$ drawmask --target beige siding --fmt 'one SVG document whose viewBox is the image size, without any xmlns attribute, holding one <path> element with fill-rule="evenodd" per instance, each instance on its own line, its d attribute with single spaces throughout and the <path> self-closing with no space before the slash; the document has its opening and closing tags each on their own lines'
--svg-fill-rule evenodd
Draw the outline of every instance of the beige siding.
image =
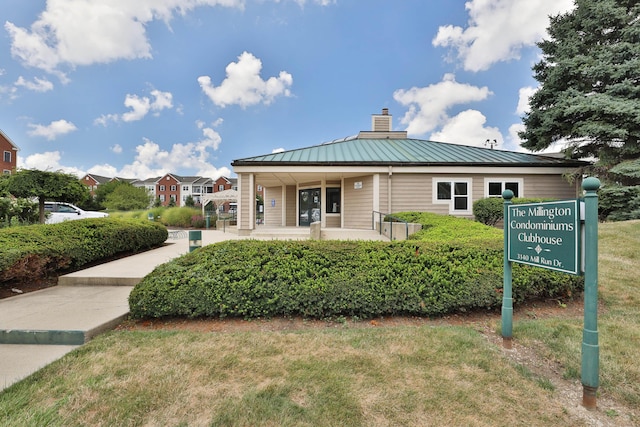
<svg viewBox="0 0 640 427">
<path fill-rule="evenodd" d="M 286 226 L 297 226 L 296 215 L 297 210 L 296 206 L 297 198 L 296 190 L 296 186 L 287 186 L 286 191 Z"/>
<path fill-rule="evenodd" d="M 448 213 L 448 207 L 443 205 L 432 206 L 432 175 L 422 174 L 394 174 L 391 178 L 391 196 L 392 200 L 390 213 L 406 211 L 429 211 L 441 213 Z"/>
<path fill-rule="evenodd" d="M 433 180 L 441 178 L 446 175 L 424 174 L 394 174 L 391 179 L 392 185 L 392 201 L 391 212 L 412 211 L 427 211 L 442 214 L 450 214 L 448 204 L 433 204 Z M 486 196 L 485 189 L 485 178 L 506 179 L 521 178 L 523 183 L 521 191 L 524 197 L 538 197 L 562 199 L 569 198 L 575 198 L 579 184 L 570 184 L 559 175 L 510 175 L 506 178 L 501 178 L 499 174 L 491 173 L 486 175 L 478 174 L 471 175 L 465 174 L 447 174 L 446 178 L 472 179 L 470 204 Z"/>
<path fill-rule="evenodd" d="M 344 218 L 344 224 L 345 228 L 371 228 L 371 219 L 373 208 L 373 176 L 364 176 L 362 177 L 345 179 L 344 198 L 344 205 L 342 211 Z M 354 182 L 362 182 L 362 189 L 354 189 Z"/>
<path fill-rule="evenodd" d="M 326 227 L 331 228 L 340 228 L 341 226 L 341 218 L 340 214 L 325 214 L 326 226 Z"/>
<path fill-rule="evenodd" d="M 251 229 L 251 217 L 250 219 L 251 212 L 250 207 L 251 199 L 250 201 L 251 179 L 250 174 L 240 174 L 239 177 L 239 199 L 240 197 L 239 204 L 240 208 L 238 214 L 239 214 L 238 221 L 238 229 L 243 229 L 247 230 Z"/>
<path fill-rule="evenodd" d="M 380 175 L 380 179 L 379 184 L 380 184 L 379 193 L 379 211 L 385 213 L 389 213 L 389 179 L 388 175 L 384 174 L 385 175 Z"/>
<path fill-rule="evenodd" d="M 565 199 L 570 199 L 578 197 L 578 190 L 582 182 L 576 182 L 569 184 L 561 175 L 528 175 L 524 177 L 524 197 L 531 198 L 542 198 Z"/>
<path fill-rule="evenodd" d="M 264 189 L 265 191 L 264 217 L 266 226 L 271 226 L 275 227 L 282 226 L 282 210 L 285 208 L 282 196 L 282 187 L 270 187 Z M 271 202 L 275 200 L 275 204 Z"/>
</svg>

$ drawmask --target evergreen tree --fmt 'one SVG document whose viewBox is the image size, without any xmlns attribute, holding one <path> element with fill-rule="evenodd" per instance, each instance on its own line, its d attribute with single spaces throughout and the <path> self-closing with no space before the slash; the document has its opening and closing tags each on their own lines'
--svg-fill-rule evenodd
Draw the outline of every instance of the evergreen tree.
<svg viewBox="0 0 640 427">
<path fill-rule="evenodd" d="M 535 151 L 543 150 L 556 141 L 564 140 L 568 142 L 567 157 L 575 158 L 596 157 L 599 161 L 601 176 L 611 167 L 623 161 L 640 157 L 640 3 L 636 0 L 575 0 L 575 10 L 551 18 L 548 30 L 550 38 L 539 43 L 544 58 L 533 67 L 534 77 L 542 85 L 530 100 L 530 111 L 524 118 L 525 130 L 519 134 L 523 141 L 522 146 Z"/>
</svg>

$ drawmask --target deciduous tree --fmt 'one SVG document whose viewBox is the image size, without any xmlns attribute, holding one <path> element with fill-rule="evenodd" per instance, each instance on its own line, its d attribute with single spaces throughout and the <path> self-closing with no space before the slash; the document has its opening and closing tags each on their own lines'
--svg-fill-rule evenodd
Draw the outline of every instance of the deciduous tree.
<svg viewBox="0 0 640 427">
<path fill-rule="evenodd" d="M 89 191 L 87 187 L 82 184 L 76 176 L 67 173 L 24 169 L 10 176 L 6 186 L 6 190 L 15 197 L 22 198 L 35 198 L 38 200 L 39 212 L 39 223 L 45 223 L 45 215 L 44 206 L 45 200 L 75 203 L 84 200 L 89 197 Z"/>
</svg>

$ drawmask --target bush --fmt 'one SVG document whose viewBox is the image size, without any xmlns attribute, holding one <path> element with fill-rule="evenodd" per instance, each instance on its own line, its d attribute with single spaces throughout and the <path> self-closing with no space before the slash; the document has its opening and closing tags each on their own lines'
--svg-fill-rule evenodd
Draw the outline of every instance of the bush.
<svg viewBox="0 0 640 427">
<path fill-rule="evenodd" d="M 489 198 L 485 198 L 477 200 L 473 204 L 473 213 L 476 220 L 477 221 L 486 225 L 493 226 L 504 219 L 504 199 L 496 197 Z M 552 201 L 555 199 L 529 198 L 515 198 L 511 200 L 513 204 L 538 203 L 548 201 Z"/>
<path fill-rule="evenodd" d="M 390 315 L 436 316 L 458 311 L 497 308 L 502 303 L 502 249 L 415 241 L 392 242 L 314 241 L 268 241 L 236 240 L 210 245 L 158 267 L 135 287 L 129 298 L 131 314 L 135 318 L 172 316 L 195 317 L 243 317 L 248 318 L 298 315 L 315 318 L 342 316 L 368 317 Z M 581 279 L 531 267 L 516 265 L 513 271 L 514 302 L 518 303 L 530 298 L 543 297 L 559 298 L 576 293 L 581 289 Z"/>
<path fill-rule="evenodd" d="M 186 228 L 191 227 L 191 221 L 193 216 L 197 215 L 201 215 L 201 210 L 197 208 L 181 207 L 166 208 L 161 215 L 159 221 L 166 226 L 170 226 Z"/>
<path fill-rule="evenodd" d="M 36 225 L 0 230 L 0 282 L 11 280 L 19 281 L 39 279 L 53 273 L 78 268 L 95 261 L 111 257 L 120 253 L 137 252 L 161 245 L 169 237 L 165 226 L 148 221 L 130 221 L 111 218 L 98 218 L 70 221 L 47 225 Z"/>
</svg>

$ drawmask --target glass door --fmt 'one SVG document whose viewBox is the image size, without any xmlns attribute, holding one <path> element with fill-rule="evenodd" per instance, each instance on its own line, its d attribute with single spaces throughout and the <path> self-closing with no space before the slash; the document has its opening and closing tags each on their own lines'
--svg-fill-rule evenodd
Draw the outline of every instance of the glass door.
<svg viewBox="0 0 640 427">
<path fill-rule="evenodd" d="M 315 188 L 317 189 L 309 189 L 299 190 L 299 226 L 308 226 L 313 222 L 321 221 L 321 189 Z"/>
</svg>

